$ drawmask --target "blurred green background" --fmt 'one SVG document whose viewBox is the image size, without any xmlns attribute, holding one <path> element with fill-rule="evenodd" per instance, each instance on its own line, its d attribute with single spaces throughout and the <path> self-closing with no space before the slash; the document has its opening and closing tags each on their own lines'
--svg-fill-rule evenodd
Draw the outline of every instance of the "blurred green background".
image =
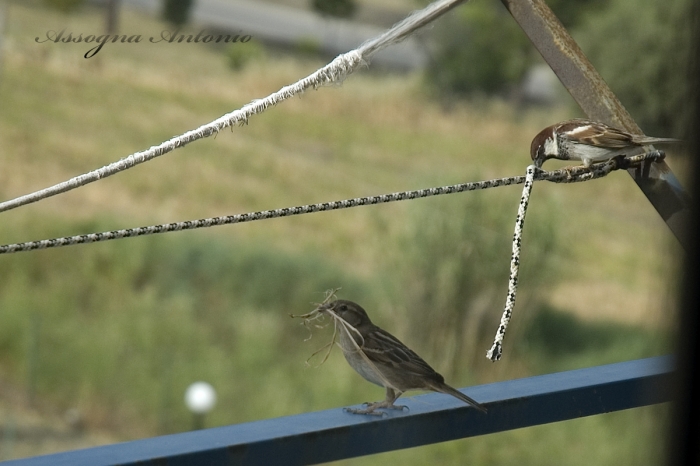
<svg viewBox="0 0 700 466">
<path fill-rule="evenodd" d="M 383 391 L 359 378 L 336 350 L 322 367 L 304 361 L 330 339 L 330 329 L 307 330 L 288 315 L 309 312 L 329 288 L 342 287 L 339 297 L 360 302 L 377 323 L 406 342 L 458 387 L 664 354 L 671 350 L 679 245 L 627 174 L 617 172 L 599 181 L 570 185 L 536 184 L 525 229 L 519 297 L 502 361 L 494 365 L 485 359 L 505 301 L 514 217 L 521 191 L 518 186 L 203 230 L 0 256 L 0 460 L 189 430 L 193 421 L 182 400 L 187 385 L 201 379 L 214 385 L 219 401 L 205 421 L 209 427 L 350 405 L 383 397 Z M 195 143 L 128 171 L 63 195 L 0 215 L 0 244 L 281 207 L 521 174 L 528 163 L 529 140 L 545 125 L 580 114 L 564 96 L 545 107 L 523 103 L 515 86 L 538 57 L 497 1 L 475 0 L 442 19 L 427 38 L 437 62 L 457 39 L 461 28 L 447 28 L 449 22 L 467 21 L 465 31 L 494 31 L 502 22 L 518 56 L 465 47 L 471 63 L 502 57 L 485 72 L 461 76 L 448 62 L 425 72 L 358 71 L 339 86 L 306 93 L 250 119 L 249 125 Z M 104 8 L 90 4 L 56 6 L 32 0 L 6 2 L 0 81 L 0 199 L 10 199 L 104 165 L 196 127 L 304 77 L 327 61 L 309 41 L 288 49 L 272 48 L 255 39 L 238 47 L 217 47 L 198 44 L 107 44 L 97 56 L 84 60 L 85 44 L 36 43 L 49 30 L 104 31 Z M 349 464 L 425 463 L 614 465 L 653 464 L 662 457 L 668 406 L 662 405 L 345 461 Z M 666 136 L 678 131 L 684 117 L 656 104 L 661 88 L 641 78 L 680 75 L 660 46 L 647 60 L 660 62 L 646 74 L 622 74 L 641 101 L 629 105 L 606 49 L 592 59 L 635 116 Z M 628 0 L 582 2 L 573 13 L 556 1 L 553 8 L 593 52 L 598 31 L 636 2 Z M 161 20 L 123 7 L 119 27 L 129 34 L 156 35 L 168 25 Z M 400 16 L 421 5 L 412 0 L 357 1 L 356 18 L 365 20 L 371 7 Z M 614 42 L 622 50 L 651 29 L 641 22 Z M 497 87 L 449 86 L 485 76 L 502 76 Z M 686 163 L 681 153 L 669 153 L 668 162 L 682 180 Z M 284 5 L 310 9 L 309 2 L 287 0 Z M 683 15 L 680 1 L 667 21 Z M 663 86 L 666 92 L 680 92 L 679 86 Z"/>
</svg>

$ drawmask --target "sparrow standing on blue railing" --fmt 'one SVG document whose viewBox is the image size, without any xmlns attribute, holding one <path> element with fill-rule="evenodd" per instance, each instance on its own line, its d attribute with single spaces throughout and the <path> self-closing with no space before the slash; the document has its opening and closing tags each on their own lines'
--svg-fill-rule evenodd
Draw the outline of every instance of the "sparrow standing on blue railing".
<svg viewBox="0 0 700 466">
<path fill-rule="evenodd" d="M 443 377 L 414 352 L 392 335 L 373 324 L 364 309 L 356 303 L 345 300 L 337 300 L 320 306 L 317 311 L 330 315 L 335 319 L 337 331 L 340 333 L 339 344 L 346 359 L 353 369 L 368 381 L 386 388 L 386 400 L 373 403 L 366 403 L 366 409 L 347 409 L 348 412 L 359 414 L 381 414 L 373 412 L 378 408 L 393 409 L 402 409 L 406 406 L 395 405 L 394 401 L 406 390 L 429 390 L 451 395 L 486 413 L 486 409 L 474 400 L 446 384 Z"/>
</svg>

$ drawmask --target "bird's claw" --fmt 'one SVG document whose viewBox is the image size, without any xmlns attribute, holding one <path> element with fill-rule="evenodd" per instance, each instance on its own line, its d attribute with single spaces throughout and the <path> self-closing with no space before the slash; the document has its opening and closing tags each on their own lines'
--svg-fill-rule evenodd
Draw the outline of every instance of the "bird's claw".
<svg viewBox="0 0 700 466">
<path fill-rule="evenodd" d="M 404 409 L 409 410 L 408 406 L 402 405 L 388 404 L 385 400 L 380 402 L 367 402 L 363 403 L 363 406 L 366 406 L 366 409 L 344 408 L 345 411 L 354 414 L 364 414 L 382 416 L 386 414 L 385 412 L 381 411 L 375 411 L 378 409 L 386 409 L 399 410 L 403 411 Z"/>
<path fill-rule="evenodd" d="M 615 162 L 618 169 L 628 169 L 631 165 L 631 164 L 625 155 L 619 155 L 613 158 Z"/>
<path fill-rule="evenodd" d="M 378 416 L 383 416 L 387 413 L 380 411 L 375 411 L 375 408 L 360 409 L 352 408 L 342 408 L 347 412 L 353 414 L 360 414 Z"/>
<path fill-rule="evenodd" d="M 401 410 L 402 411 L 405 409 L 410 411 L 409 407 L 405 405 L 393 405 L 385 407 L 387 409 Z"/>
<path fill-rule="evenodd" d="M 562 169 L 566 174 L 566 177 L 567 181 L 571 181 L 574 177 L 573 173 L 572 175 L 572 169 L 573 171 L 575 167 L 571 166 L 567 166 Z"/>
</svg>

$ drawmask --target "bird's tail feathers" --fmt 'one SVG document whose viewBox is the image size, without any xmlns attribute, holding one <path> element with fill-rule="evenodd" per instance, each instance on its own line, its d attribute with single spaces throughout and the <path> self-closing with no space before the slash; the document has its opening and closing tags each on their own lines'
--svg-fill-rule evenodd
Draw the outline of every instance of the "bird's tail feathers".
<svg viewBox="0 0 700 466">
<path fill-rule="evenodd" d="M 636 142 L 642 145 L 664 144 L 667 143 L 682 143 L 683 141 L 678 139 L 670 138 L 661 138 L 644 136 L 635 141 Z"/>
<path fill-rule="evenodd" d="M 473 399 L 464 394 L 448 385 L 443 383 L 443 384 L 435 386 L 434 390 L 443 393 L 451 395 L 471 405 L 475 408 L 484 413 L 487 413 L 487 409 Z"/>
</svg>

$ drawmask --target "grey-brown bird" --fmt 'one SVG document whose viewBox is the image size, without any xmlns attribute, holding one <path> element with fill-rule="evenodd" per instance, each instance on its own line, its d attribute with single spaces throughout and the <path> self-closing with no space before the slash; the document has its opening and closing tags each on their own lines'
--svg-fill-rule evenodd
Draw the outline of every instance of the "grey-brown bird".
<svg viewBox="0 0 700 466">
<path fill-rule="evenodd" d="M 592 163 L 605 161 L 618 156 L 626 156 L 637 155 L 643 152 L 645 146 L 664 143 L 677 143 L 682 141 L 676 139 L 651 137 L 640 134 L 632 134 L 599 122 L 582 119 L 572 119 L 552 125 L 544 129 L 536 135 L 531 144 L 531 157 L 536 166 L 540 168 L 547 159 L 554 158 L 565 160 L 579 160 L 588 168 Z"/>
<path fill-rule="evenodd" d="M 386 398 L 382 402 L 366 403 L 366 409 L 346 409 L 350 412 L 360 414 L 381 414 L 374 411 L 379 408 L 392 409 L 402 409 L 406 406 L 394 405 L 395 400 L 407 390 L 429 390 L 451 395 L 486 413 L 487 409 L 471 398 L 446 384 L 442 375 L 437 372 L 419 356 L 395 337 L 372 323 L 365 310 L 359 304 L 346 300 L 336 300 L 320 307 L 319 312 L 331 314 L 335 320 L 335 324 L 339 335 L 339 344 L 347 361 L 354 370 L 367 380 L 386 389 Z"/>
</svg>

